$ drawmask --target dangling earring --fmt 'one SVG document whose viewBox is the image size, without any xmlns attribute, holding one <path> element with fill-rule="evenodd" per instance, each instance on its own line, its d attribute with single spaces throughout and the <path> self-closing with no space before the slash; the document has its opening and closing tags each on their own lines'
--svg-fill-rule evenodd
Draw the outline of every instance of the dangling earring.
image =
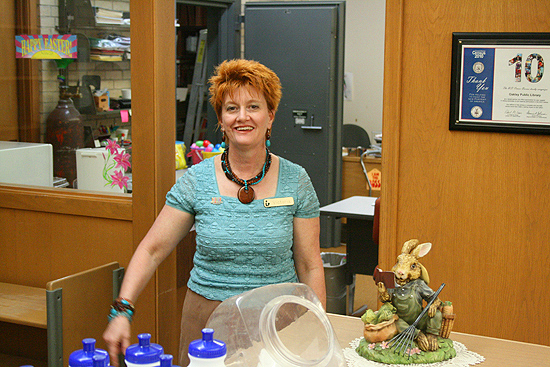
<svg viewBox="0 0 550 367">
<path fill-rule="evenodd" d="M 269 148 L 271 144 L 270 140 L 271 136 L 271 129 L 267 129 L 266 134 L 266 147 L 268 147 Z"/>
<path fill-rule="evenodd" d="M 226 138 L 225 131 L 222 130 L 222 139 L 221 148 L 225 149 L 226 148 L 226 144 L 225 142 Z"/>
</svg>

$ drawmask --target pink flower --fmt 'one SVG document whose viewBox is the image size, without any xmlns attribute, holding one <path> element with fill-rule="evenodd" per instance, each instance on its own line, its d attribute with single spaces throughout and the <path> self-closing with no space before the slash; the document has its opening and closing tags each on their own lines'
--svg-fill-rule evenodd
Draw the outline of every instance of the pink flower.
<svg viewBox="0 0 550 367">
<path fill-rule="evenodd" d="M 414 347 L 416 348 L 408 349 L 406 350 L 406 354 L 412 355 L 416 354 L 420 354 L 421 352 L 421 351 L 418 347 Z"/>
<path fill-rule="evenodd" d="M 131 165 L 130 160 L 129 162 L 130 155 L 126 153 L 116 153 L 113 158 L 117 163 L 116 168 L 121 167 L 122 167 L 125 172 Z"/>
<path fill-rule="evenodd" d="M 375 348 L 376 344 L 374 343 L 372 343 L 368 345 L 368 348 L 371 349 L 371 350 Z"/>
<path fill-rule="evenodd" d="M 109 150 L 110 154 L 114 154 L 117 153 L 117 152 L 120 147 L 116 141 L 108 139 L 108 145 L 107 143 L 106 149 Z"/>
<path fill-rule="evenodd" d="M 127 187 L 129 178 L 126 176 L 124 176 L 122 171 L 115 171 L 115 172 L 111 177 L 112 179 L 111 186 L 119 185 L 119 188 Z"/>
<path fill-rule="evenodd" d="M 382 349 L 386 349 L 389 348 L 389 344 L 388 341 L 382 341 L 381 343 L 381 347 Z"/>
</svg>

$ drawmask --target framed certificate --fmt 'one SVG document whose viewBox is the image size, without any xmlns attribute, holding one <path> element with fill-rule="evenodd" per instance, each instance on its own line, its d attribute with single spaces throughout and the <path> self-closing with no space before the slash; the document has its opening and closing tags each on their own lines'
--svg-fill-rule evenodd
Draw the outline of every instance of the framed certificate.
<svg viewBox="0 0 550 367">
<path fill-rule="evenodd" d="M 550 134 L 550 72 L 545 76 L 544 69 L 545 60 L 550 62 L 550 33 L 453 33 L 452 56 L 450 130 L 467 130 L 518 133 Z"/>
</svg>

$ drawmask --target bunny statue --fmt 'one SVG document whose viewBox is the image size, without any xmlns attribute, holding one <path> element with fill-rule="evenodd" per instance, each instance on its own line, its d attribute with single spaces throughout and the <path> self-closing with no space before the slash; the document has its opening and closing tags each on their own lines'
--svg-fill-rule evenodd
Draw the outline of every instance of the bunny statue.
<svg viewBox="0 0 550 367">
<path fill-rule="evenodd" d="M 427 270 L 418 260 L 430 251 L 432 244 L 428 242 L 420 244 L 418 240 L 412 239 L 404 243 L 401 254 L 397 257 L 397 261 L 392 270 L 395 275 L 395 288 L 387 288 L 383 282 L 377 283 L 380 301 L 389 302 L 396 308 L 396 313 L 399 318 L 396 322 L 397 331 L 401 332 L 410 326 L 421 313 L 423 300 L 429 301 L 435 293 L 429 286 L 429 276 Z M 433 351 L 438 349 L 438 337 L 442 322 L 442 315 L 439 309 L 442 302 L 437 298 L 430 306 L 428 311 L 420 321 L 417 326 L 414 337 L 419 348 L 424 351 Z"/>
<path fill-rule="evenodd" d="M 444 282 L 435 293 L 429 286 L 429 276 L 425 267 L 418 260 L 431 250 L 432 243 L 421 243 L 416 239 L 411 239 L 403 244 L 401 253 L 391 271 L 383 271 L 376 266 L 373 276 L 382 305 L 376 312 L 368 308 L 361 318 L 364 323 L 364 336 L 360 341 L 356 349 L 357 354 L 367 359 L 386 364 L 422 364 L 439 362 L 454 358 L 457 354 L 453 342 L 449 338 L 455 318 L 452 302 L 443 302 L 437 297 L 445 285 Z"/>
</svg>

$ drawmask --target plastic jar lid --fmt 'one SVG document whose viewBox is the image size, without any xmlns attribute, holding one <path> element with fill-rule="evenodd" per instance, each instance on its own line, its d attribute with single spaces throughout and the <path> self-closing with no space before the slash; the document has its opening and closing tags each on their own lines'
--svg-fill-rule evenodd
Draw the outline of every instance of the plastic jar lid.
<svg viewBox="0 0 550 367">
<path fill-rule="evenodd" d="M 266 304 L 260 315 L 259 324 L 260 337 L 265 347 L 271 358 L 275 361 L 277 366 L 286 367 L 303 367 L 310 366 L 323 367 L 328 365 L 332 358 L 334 346 L 335 348 L 333 330 L 327 317 L 325 311 L 312 302 L 306 299 L 291 295 L 284 295 L 275 298 Z M 306 359 L 296 354 L 289 350 L 279 337 L 276 324 L 278 312 L 281 307 L 287 304 L 297 304 L 304 307 L 315 315 L 323 327 L 326 333 L 328 343 L 325 355 L 319 355 L 317 359 Z"/>
<path fill-rule="evenodd" d="M 158 362 L 160 356 L 164 351 L 162 347 L 159 344 L 151 343 L 150 344 L 151 334 L 148 333 L 138 334 L 138 344 L 133 344 L 127 348 L 125 358 L 128 362 L 136 364 L 146 364 Z"/>
<path fill-rule="evenodd" d="M 203 328 L 202 331 L 202 338 L 194 341 L 190 343 L 189 348 L 189 355 L 198 358 L 204 358 L 208 359 L 221 357 L 226 355 L 227 351 L 226 346 L 224 342 L 219 340 L 213 339 L 214 330 L 209 328 Z"/>
<path fill-rule="evenodd" d="M 69 367 L 93 367 L 93 356 L 98 355 L 105 356 L 105 366 L 109 366 L 109 356 L 107 352 L 101 349 L 96 349 L 95 346 L 96 340 L 92 338 L 87 338 L 82 341 L 83 345 L 83 349 L 72 352 L 69 357 Z"/>
</svg>

